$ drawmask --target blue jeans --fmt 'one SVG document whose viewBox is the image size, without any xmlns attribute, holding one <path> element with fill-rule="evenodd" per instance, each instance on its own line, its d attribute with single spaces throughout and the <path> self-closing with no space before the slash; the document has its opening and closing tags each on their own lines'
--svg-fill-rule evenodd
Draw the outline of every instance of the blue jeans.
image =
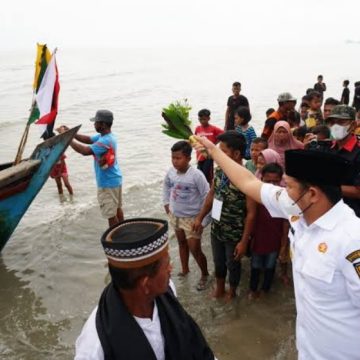
<svg viewBox="0 0 360 360">
<path fill-rule="evenodd" d="M 215 269 L 215 274 L 216 278 L 225 279 L 228 271 L 229 273 L 229 283 L 231 287 L 235 288 L 239 285 L 241 276 L 241 265 L 240 261 L 234 259 L 234 251 L 237 243 L 233 242 L 226 242 L 220 241 L 215 237 L 211 235 L 211 242 L 212 248 L 213 258 Z"/>
<path fill-rule="evenodd" d="M 252 254 L 251 263 L 250 286 L 250 291 L 257 291 L 259 282 L 260 272 L 264 268 L 264 278 L 262 286 L 262 290 L 266 292 L 270 290 L 275 272 L 276 262 L 278 254 L 277 252 L 272 252 L 267 254 L 262 254 L 262 255 L 254 253 Z"/>
</svg>

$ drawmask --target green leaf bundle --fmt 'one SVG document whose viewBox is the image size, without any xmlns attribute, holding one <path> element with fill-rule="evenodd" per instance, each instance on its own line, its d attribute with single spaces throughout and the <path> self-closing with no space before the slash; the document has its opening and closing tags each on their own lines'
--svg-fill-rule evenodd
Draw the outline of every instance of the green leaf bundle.
<svg viewBox="0 0 360 360">
<path fill-rule="evenodd" d="M 162 109 L 162 116 L 166 122 L 161 126 L 165 129 L 161 131 L 167 135 L 174 138 L 188 140 L 193 134 L 191 127 L 191 122 L 189 118 L 189 115 L 191 108 L 187 102 L 187 99 L 182 102 L 178 101 L 172 103 L 167 107 Z"/>
</svg>

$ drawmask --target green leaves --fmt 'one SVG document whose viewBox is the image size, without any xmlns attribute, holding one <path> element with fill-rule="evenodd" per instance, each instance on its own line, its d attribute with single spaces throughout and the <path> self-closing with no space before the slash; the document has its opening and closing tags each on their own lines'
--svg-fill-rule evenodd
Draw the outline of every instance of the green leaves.
<svg viewBox="0 0 360 360">
<path fill-rule="evenodd" d="M 191 122 L 189 119 L 189 115 L 191 108 L 185 99 L 182 104 L 179 100 L 170 104 L 167 108 L 163 108 L 162 116 L 166 123 L 160 125 L 165 129 L 161 131 L 167 135 L 179 139 L 183 139 L 187 140 L 193 134 L 191 128 Z"/>
</svg>

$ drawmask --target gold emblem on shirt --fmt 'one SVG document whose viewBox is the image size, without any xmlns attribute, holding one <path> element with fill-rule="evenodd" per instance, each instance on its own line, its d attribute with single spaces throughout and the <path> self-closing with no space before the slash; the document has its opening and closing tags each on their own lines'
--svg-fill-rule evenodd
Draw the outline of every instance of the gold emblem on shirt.
<svg viewBox="0 0 360 360">
<path fill-rule="evenodd" d="M 300 218 L 300 216 L 292 215 L 294 216 L 291 216 L 290 220 L 291 222 L 295 222 L 299 220 Z"/>
<path fill-rule="evenodd" d="M 354 267 L 356 272 L 360 279 L 360 263 L 356 263 L 358 264 L 353 264 Z"/>
<path fill-rule="evenodd" d="M 348 255 L 346 257 L 347 260 L 351 262 L 353 262 L 358 259 L 360 259 L 360 250 L 355 250 L 357 251 L 354 251 Z"/>
<path fill-rule="evenodd" d="M 324 243 L 320 243 L 318 246 L 318 251 L 322 253 L 325 253 L 326 252 L 328 248 L 327 244 L 323 242 Z"/>
</svg>

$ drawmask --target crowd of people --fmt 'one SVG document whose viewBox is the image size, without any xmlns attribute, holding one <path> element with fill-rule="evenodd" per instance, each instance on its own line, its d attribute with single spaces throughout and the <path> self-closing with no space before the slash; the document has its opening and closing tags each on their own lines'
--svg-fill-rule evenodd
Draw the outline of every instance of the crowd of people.
<svg viewBox="0 0 360 360">
<path fill-rule="evenodd" d="M 225 297 L 234 298 L 240 281 L 241 267 L 240 258 L 245 254 L 251 254 L 251 277 L 249 287 L 249 298 L 257 298 L 270 290 L 278 258 L 284 283 L 288 284 L 287 265 L 291 259 L 287 256 L 289 246 L 287 234 L 290 225 L 285 221 L 272 218 L 263 206 L 257 205 L 236 188 L 218 167 L 214 172 L 212 159 L 197 150 L 198 171 L 190 166 L 191 154 L 191 146 L 185 141 L 179 141 L 171 149 L 173 166 L 165 177 L 163 202 L 178 241 L 182 269 L 178 275 L 183 277 L 189 273 L 188 260 L 191 252 L 202 272 L 197 288 L 201 290 L 206 288 L 208 276 L 206 257 L 201 250 L 201 234 L 204 227 L 211 221 L 211 241 L 215 271 L 216 282 L 213 294 L 215 298 Z M 341 101 L 333 98 L 323 98 L 326 86 L 320 74 L 317 82 L 312 89 L 308 89 L 301 100 L 300 107 L 296 110 L 297 99 L 288 92 L 281 93 L 277 98 L 278 106 L 277 110 L 270 108 L 267 112 L 261 136 L 257 137 L 254 127 L 250 125 L 251 117 L 249 103 L 246 97 L 240 94 L 242 84 L 235 82 L 232 87 L 233 95 L 228 98 L 224 130 L 211 124 L 211 112 L 207 109 L 201 109 L 198 113 L 199 126 L 195 128 L 195 134 L 205 137 L 215 144 L 219 143 L 220 149 L 236 162 L 242 164 L 264 182 L 271 182 L 284 187 L 285 154 L 287 150 L 306 149 L 339 153 L 344 157 L 360 165 L 360 144 L 357 138 L 360 105 L 354 95 L 354 102 L 358 107 L 354 108 L 347 105 L 349 98 L 349 91 L 343 92 Z M 360 216 L 360 182 L 353 186 L 343 185 L 342 190 L 345 202 Z M 258 285 L 259 271 L 264 269 L 264 283 L 259 292 Z M 225 279 L 229 273 L 229 291 L 225 292 Z M 349 80 L 344 82 L 344 90 L 348 90 Z"/>
<path fill-rule="evenodd" d="M 360 107 L 360 82 L 356 83 L 353 107 L 349 106 L 349 91 L 343 91 L 340 100 L 323 97 L 327 89 L 321 74 L 314 87 L 306 91 L 296 111 L 297 99 L 286 91 L 277 97 L 278 109 L 269 108 L 260 137 L 250 124 L 251 116 L 249 101 L 242 95 L 240 82 L 233 83 L 233 95 L 228 98 L 224 129 L 210 125 L 211 110 L 203 109 L 198 112 L 199 125 L 195 130 L 198 142 L 195 146 L 198 167 L 191 166 L 192 147 L 187 140 L 177 141 L 171 148 L 172 166 L 166 174 L 163 185 L 163 205 L 177 239 L 181 268 L 179 278 L 188 277 L 190 253 L 194 258 L 201 274 L 196 287 L 198 291 L 206 290 L 211 284 L 206 257 L 202 250 L 201 241 L 203 229 L 209 224 L 215 275 L 213 297 L 230 301 L 236 297 L 241 279 L 242 257 L 250 256 L 250 280 L 248 286 L 248 299 L 253 300 L 265 295 L 271 290 L 277 264 L 284 284 L 289 284 L 288 265 L 292 263 L 297 313 L 297 347 L 300 359 L 358 359 L 358 342 L 360 307 L 360 151 L 359 133 Z M 111 132 L 112 113 L 101 109 L 93 119 L 98 135 L 91 137 L 77 135 L 71 145 L 74 150 L 84 155 L 93 155 L 99 190 L 99 203 L 103 216 L 109 220 L 110 227 L 101 238 L 112 279 L 85 325 L 76 345 L 76 359 L 118 359 L 122 358 L 151 359 L 215 359 L 214 355 L 196 324 L 178 302 L 174 285 L 170 278 L 171 269 L 168 252 L 167 221 L 153 219 L 131 219 L 123 221 L 121 206 L 121 174 L 115 159 L 111 163 L 109 153 L 116 154 L 116 142 Z M 343 90 L 348 90 L 349 83 L 346 79 Z"/>
</svg>

